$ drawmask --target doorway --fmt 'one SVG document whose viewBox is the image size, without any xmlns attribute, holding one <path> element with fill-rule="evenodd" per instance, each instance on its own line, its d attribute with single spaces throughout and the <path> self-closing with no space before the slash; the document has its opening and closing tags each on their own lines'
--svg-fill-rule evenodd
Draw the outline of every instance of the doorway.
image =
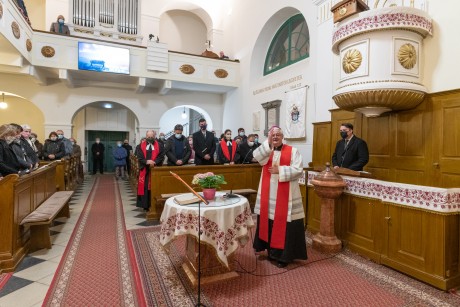
<svg viewBox="0 0 460 307">
<path fill-rule="evenodd" d="M 112 151 L 116 146 L 117 141 L 122 141 L 122 143 L 124 139 L 129 139 L 129 132 L 117 131 L 104 131 L 86 130 L 86 139 L 85 154 L 87 155 L 88 167 L 88 172 L 92 174 L 93 166 L 93 157 L 91 148 L 94 143 L 96 138 L 100 138 L 101 142 L 105 147 L 103 164 L 104 172 L 114 172 L 115 170 Z"/>
</svg>

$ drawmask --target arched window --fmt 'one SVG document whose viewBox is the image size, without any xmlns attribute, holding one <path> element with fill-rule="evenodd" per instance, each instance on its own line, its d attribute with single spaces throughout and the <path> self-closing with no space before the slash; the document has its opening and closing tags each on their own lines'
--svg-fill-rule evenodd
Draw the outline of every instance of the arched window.
<svg viewBox="0 0 460 307">
<path fill-rule="evenodd" d="M 310 46 L 309 39 L 309 33 L 307 24 L 302 14 L 299 14 L 292 17 L 282 25 L 273 38 L 266 57 L 264 69 L 264 75 L 268 74 L 290 65 L 305 58 L 309 57 L 309 50 Z"/>
</svg>

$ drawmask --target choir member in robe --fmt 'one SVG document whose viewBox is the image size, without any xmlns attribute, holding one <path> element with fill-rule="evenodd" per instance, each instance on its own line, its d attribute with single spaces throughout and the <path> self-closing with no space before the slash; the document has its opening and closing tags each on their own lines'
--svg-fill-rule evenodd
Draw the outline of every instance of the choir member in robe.
<svg viewBox="0 0 460 307">
<path fill-rule="evenodd" d="M 136 206 L 142 208 L 146 211 L 148 211 L 150 207 L 151 192 L 150 179 L 150 173 L 155 165 L 161 166 L 164 158 L 164 149 L 163 144 L 157 141 L 155 137 L 156 136 L 156 132 L 152 130 L 147 130 L 146 137 L 136 148 L 136 154 L 139 165 L 139 175 L 138 182 L 137 201 Z"/>
<path fill-rule="evenodd" d="M 235 164 L 235 161 L 239 161 L 239 157 L 237 153 L 237 150 L 238 146 L 236 143 L 236 141 L 232 140 L 232 134 L 231 130 L 227 129 L 224 133 L 224 136 L 219 143 L 218 152 L 218 159 L 219 163 L 224 164 Z"/>
<path fill-rule="evenodd" d="M 267 250 L 268 258 L 281 268 L 296 259 L 307 260 L 307 255 L 304 226 L 304 212 L 298 180 L 302 175 L 303 167 L 301 155 L 297 149 L 289 145 L 283 143 L 283 131 L 277 126 L 269 130 L 268 139 L 254 151 L 254 157 L 263 167 L 254 211 L 258 215 L 256 233 L 253 245 L 256 252 Z"/>
</svg>

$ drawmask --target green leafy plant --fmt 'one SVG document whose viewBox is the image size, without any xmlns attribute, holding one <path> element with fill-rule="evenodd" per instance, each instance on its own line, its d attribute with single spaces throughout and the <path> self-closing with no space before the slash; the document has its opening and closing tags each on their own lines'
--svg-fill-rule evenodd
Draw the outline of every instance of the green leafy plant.
<svg viewBox="0 0 460 307">
<path fill-rule="evenodd" d="M 216 189 L 220 187 L 220 185 L 228 183 L 225 180 L 223 175 L 215 175 L 215 174 L 211 172 L 206 172 L 208 173 L 201 173 L 194 175 L 192 182 L 192 184 L 201 186 L 201 187 L 205 189 L 212 188 L 216 188 Z"/>
</svg>

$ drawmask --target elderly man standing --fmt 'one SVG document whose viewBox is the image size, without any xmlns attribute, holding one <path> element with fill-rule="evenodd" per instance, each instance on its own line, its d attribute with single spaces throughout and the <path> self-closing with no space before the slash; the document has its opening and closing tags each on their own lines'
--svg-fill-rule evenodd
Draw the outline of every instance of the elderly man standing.
<svg viewBox="0 0 460 307">
<path fill-rule="evenodd" d="M 281 268 L 286 266 L 295 259 L 307 259 L 304 225 L 303 221 L 304 213 L 298 180 L 302 175 L 303 167 L 301 155 L 297 149 L 289 145 L 283 143 L 283 131 L 278 127 L 273 127 L 269 132 L 267 140 L 253 152 L 254 158 L 263 166 L 255 208 L 255 213 L 258 214 L 257 221 L 257 227 L 253 246 L 257 252 L 267 250 L 269 260 L 276 260 L 276 266 Z"/>
<path fill-rule="evenodd" d="M 152 168 L 157 165 L 161 166 L 164 158 L 164 147 L 162 143 L 156 140 L 156 132 L 152 130 L 148 130 L 146 133 L 146 139 L 141 142 L 136 148 L 136 155 L 138 160 L 139 168 L 138 188 L 137 195 L 137 201 L 136 206 L 144 209 L 144 211 L 148 211 L 150 207 L 151 192 L 150 179 L 150 172 Z"/>
<path fill-rule="evenodd" d="M 73 153 L 73 146 L 72 142 L 68 139 L 64 137 L 64 133 L 63 130 L 57 130 L 56 132 L 58 136 L 58 140 L 64 144 L 65 150 L 65 155 L 67 156 L 71 156 Z"/>
</svg>

